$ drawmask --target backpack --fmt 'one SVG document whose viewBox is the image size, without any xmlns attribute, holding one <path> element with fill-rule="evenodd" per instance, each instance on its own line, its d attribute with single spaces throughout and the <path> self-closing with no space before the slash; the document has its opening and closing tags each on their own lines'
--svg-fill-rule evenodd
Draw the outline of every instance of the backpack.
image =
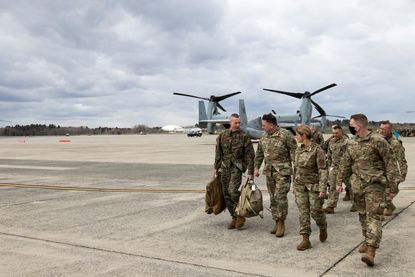
<svg viewBox="0 0 415 277">
<path fill-rule="evenodd" d="M 262 215 L 263 207 L 262 191 L 256 186 L 253 180 L 247 180 L 247 182 L 242 186 L 241 191 L 240 197 L 235 211 L 237 215 L 244 217 L 251 217 L 259 215 L 263 219 L 263 213 Z"/>
<path fill-rule="evenodd" d="M 205 212 L 208 214 L 214 213 L 216 215 L 222 212 L 226 207 L 225 199 L 224 198 L 222 188 L 220 173 L 215 178 L 210 181 L 206 187 L 205 200 Z"/>
</svg>

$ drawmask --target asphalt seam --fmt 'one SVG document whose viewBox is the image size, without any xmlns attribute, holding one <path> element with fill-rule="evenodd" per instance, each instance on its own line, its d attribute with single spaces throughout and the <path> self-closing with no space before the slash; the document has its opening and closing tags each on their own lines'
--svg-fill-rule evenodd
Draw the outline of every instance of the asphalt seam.
<svg viewBox="0 0 415 277">
<path fill-rule="evenodd" d="M 197 267 L 208 269 L 212 269 L 222 271 L 250 276 L 270 277 L 269 276 L 260 274 L 256 274 L 240 271 L 224 268 L 188 262 L 174 260 L 137 254 L 108 249 L 78 244 L 66 242 L 57 241 L 33 237 L 22 235 L 0 232 L 0 236 L 1 235 L 20 238 L 38 241 L 54 244 L 62 245 L 80 248 L 96 251 L 115 254 L 133 257 L 137 257 L 142 258 L 164 262 L 179 264 Z"/>
<path fill-rule="evenodd" d="M 320 277 L 325 275 L 334 268 L 341 262 L 357 249 L 364 241 L 362 241 L 358 244 L 343 256 L 327 269 L 321 274 L 319 275 Z M 397 213 L 395 214 L 388 220 L 383 224 L 382 223 L 382 228 L 383 228 L 402 213 L 415 203 L 415 201 L 413 201 L 410 203 L 404 208 Z"/>
</svg>

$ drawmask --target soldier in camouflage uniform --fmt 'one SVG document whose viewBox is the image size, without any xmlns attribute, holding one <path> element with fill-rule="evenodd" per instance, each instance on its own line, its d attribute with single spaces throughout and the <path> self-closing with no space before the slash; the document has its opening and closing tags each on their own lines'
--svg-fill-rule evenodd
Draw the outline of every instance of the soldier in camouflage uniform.
<svg viewBox="0 0 415 277">
<path fill-rule="evenodd" d="M 232 114 L 230 118 L 230 128 L 219 134 L 216 141 L 216 147 L 214 169 L 214 174 L 216 177 L 220 168 L 221 174 L 221 181 L 226 205 L 232 217 L 232 220 L 227 229 L 241 228 L 244 224 L 246 218 L 236 215 L 235 210 L 239 199 L 240 193 L 238 190 L 242 181 L 242 175 L 248 168 L 248 179 L 253 179 L 254 167 L 254 162 L 255 152 L 251 140 L 240 128 L 240 119 L 238 114 Z"/>
<path fill-rule="evenodd" d="M 323 208 L 324 199 L 327 183 L 327 169 L 325 153 L 316 143 L 311 141 L 312 134 L 310 128 L 305 125 L 300 125 L 296 130 L 296 140 L 302 145 L 297 148 L 295 155 L 294 180 L 294 186 L 295 200 L 299 210 L 300 233 L 303 237 L 302 242 L 297 246 L 297 250 L 303 251 L 312 247 L 309 238 L 311 233 L 310 216 L 315 220 L 320 230 L 319 238 L 322 243 L 327 240 L 327 226 L 326 217 Z"/>
<path fill-rule="evenodd" d="M 342 157 L 336 182 L 338 192 L 342 192 L 342 183 L 345 177 L 351 175 L 351 181 L 354 197 L 355 204 L 357 208 L 365 242 L 358 250 L 362 255 L 362 261 L 369 266 L 373 266 L 376 249 L 379 247 L 382 235 L 382 224 L 384 205 L 385 189 L 389 186 L 391 197 L 395 196 L 398 188 L 397 185 L 400 177 L 396 159 L 392 149 L 383 137 L 368 130 L 368 120 L 366 116 L 362 114 L 356 114 L 351 116 L 349 128 L 351 133 L 356 136 L 348 141 L 346 151 Z"/>
<path fill-rule="evenodd" d="M 336 190 L 336 179 L 338 172 L 341 157 L 345 151 L 346 147 L 347 139 L 344 137 L 342 128 L 338 125 L 332 125 L 332 137 L 328 140 L 327 147 L 327 158 L 329 171 L 328 176 L 329 190 L 327 206 L 324 210 L 325 213 L 330 214 L 334 214 L 334 208 L 336 208 L 339 196 L 339 194 Z"/>
<path fill-rule="evenodd" d="M 285 230 L 285 222 L 288 212 L 288 202 L 287 195 L 290 189 L 292 170 L 292 165 L 297 144 L 291 132 L 285 129 L 278 127 L 276 117 L 271 114 L 265 114 L 262 118 L 262 127 L 266 132 L 259 142 L 255 158 L 254 166 L 255 170 L 254 174 L 257 178 L 259 175 L 259 169 L 264 160 L 264 166 L 263 173 L 266 177 L 267 186 L 270 197 L 272 217 L 276 222 L 275 227 L 271 230 L 271 234 L 275 234 L 278 237 L 283 237 Z"/>
<path fill-rule="evenodd" d="M 343 199 L 343 201 L 350 201 L 352 202 L 352 206 L 350 210 L 351 212 L 355 212 L 357 211 L 353 201 L 353 195 L 350 181 L 350 177 L 346 177 L 344 180 L 345 188 L 346 193 Z M 332 136 L 324 142 L 324 146 L 323 150 L 325 150 L 329 160 L 329 156 L 328 149 L 330 141 L 335 137 Z M 349 136 L 343 132 L 343 130 L 340 125 L 335 124 L 331 127 L 333 132 L 333 127 L 337 126 L 341 128 L 339 129 L 343 134 L 343 140 L 346 141 L 349 139 Z M 331 185 L 329 184 L 328 189 L 330 192 L 330 186 Z M 328 194 L 331 192 L 326 195 L 326 199 L 328 199 Z M 329 178 L 329 183 L 330 183 L 330 176 Z M 336 199 L 336 204 L 338 201 L 338 200 L 337 201 Z M 334 187 L 336 186 L 334 183 Z M 337 195 L 337 200 L 338 198 L 338 196 Z M 331 213 L 331 212 L 332 211 L 328 212 Z"/>
<path fill-rule="evenodd" d="M 397 159 L 400 172 L 401 176 L 400 178 L 400 182 L 404 182 L 406 178 L 408 168 L 407 163 L 405 156 L 405 149 L 400 139 L 392 134 L 392 129 L 393 131 L 392 124 L 388 121 L 381 121 L 379 127 L 379 132 L 386 140 L 391 146 L 394 152 Z M 386 206 L 384 214 L 386 216 L 390 216 L 396 208 L 392 202 L 392 199 L 389 195 L 390 190 L 387 187 L 386 194 Z"/>
<path fill-rule="evenodd" d="M 319 132 L 317 128 L 313 126 L 311 127 L 310 127 L 312 132 L 312 136 L 311 141 L 316 142 L 314 143 L 318 144 L 323 150 L 325 146 L 324 138 L 321 132 Z"/>
</svg>

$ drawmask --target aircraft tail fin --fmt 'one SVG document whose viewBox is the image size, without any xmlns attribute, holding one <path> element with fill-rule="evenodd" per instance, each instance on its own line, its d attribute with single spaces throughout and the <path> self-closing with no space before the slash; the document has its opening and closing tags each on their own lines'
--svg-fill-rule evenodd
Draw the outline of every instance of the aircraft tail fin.
<svg viewBox="0 0 415 277">
<path fill-rule="evenodd" d="M 199 127 L 201 128 L 205 128 L 207 127 L 207 123 L 205 122 L 201 122 L 201 121 L 209 119 L 207 117 L 206 109 L 205 106 L 204 101 L 199 101 Z"/>
<path fill-rule="evenodd" d="M 321 119 L 321 130 L 323 133 L 327 125 L 327 121 L 326 116 L 322 116 Z"/>
<path fill-rule="evenodd" d="M 243 99 L 239 99 L 239 114 L 241 122 L 241 127 L 246 127 L 248 124 L 248 120 L 245 106 L 244 101 Z"/>
</svg>

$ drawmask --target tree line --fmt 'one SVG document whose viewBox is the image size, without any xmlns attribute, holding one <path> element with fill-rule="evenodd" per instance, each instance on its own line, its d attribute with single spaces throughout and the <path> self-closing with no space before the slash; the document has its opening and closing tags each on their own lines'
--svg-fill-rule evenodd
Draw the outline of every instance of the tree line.
<svg viewBox="0 0 415 277">
<path fill-rule="evenodd" d="M 48 124 L 50 125 L 42 124 L 32 124 L 28 125 L 23 125 L 7 126 L 0 129 L 0 136 L 63 136 L 68 134 L 71 135 L 111 135 L 134 134 L 146 134 L 163 133 L 161 127 L 150 127 L 143 124 L 139 124 L 131 128 L 107 127 L 90 128 L 86 126 L 74 127 L 61 127 L 60 125 Z M 415 136 L 415 124 L 411 123 L 397 123 L 393 125 L 395 130 L 401 132 L 403 136 Z M 341 120 L 336 120 L 332 121 L 328 120 L 325 133 L 330 133 L 330 128 L 334 123 L 344 127 L 345 131 L 347 131 L 347 127 L 349 123 L 349 119 L 343 119 Z M 369 123 L 371 129 L 377 130 L 379 122 L 371 121 Z M 218 130 L 222 129 L 218 124 Z"/>
<path fill-rule="evenodd" d="M 161 127 L 149 127 L 145 125 L 141 124 L 137 125 L 132 128 L 105 127 L 91 128 L 86 126 L 74 127 L 61 127 L 60 125 L 48 124 L 50 125 L 42 124 L 31 124 L 29 125 L 23 125 L 7 126 L 0 129 L 0 136 L 54 136 L 77 135 L 110 135 L 133 134 L 139 134 L 160 133 L 162 132 Z"/>
</svg>

